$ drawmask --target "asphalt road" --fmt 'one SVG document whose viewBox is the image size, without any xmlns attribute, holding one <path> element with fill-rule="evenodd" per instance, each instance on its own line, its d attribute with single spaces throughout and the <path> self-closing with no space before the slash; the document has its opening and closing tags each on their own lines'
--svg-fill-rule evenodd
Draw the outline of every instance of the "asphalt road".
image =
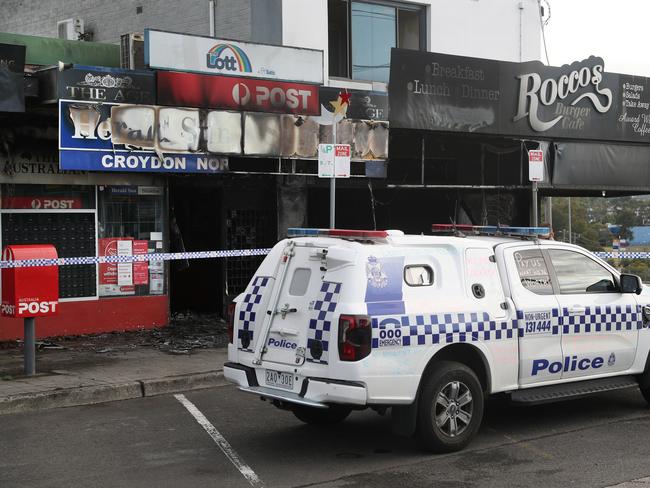
<svg viewBox="0 0 650 488">
<path fill-rule="evenodd" d="M 437 456 L 419 452 L 413 440 L 392 437 L 388 418 L 370 411 L 354 412 L 345 422 L 333 428 L 319 429 L 305 426 L 291 415 L 229 386 L 186 393 L 186 397 L 218 432 L 211 436 L 183 404 L 173 395 L 31 413 L 0 416 L 0 487 L 242 487 L 252 486 L 212 437 L 227 441 L 238 460 L 248 466 L 265 486 L 388 487 L 590 487 L 608 486 L 649 475 L 650 411 L 638 391 L 632 389 L 564 403 L 532 407 L 517 407 L 502 401 L 489 402 L 483 426 L 473 444 L 463 452 Z"/>
</svg>

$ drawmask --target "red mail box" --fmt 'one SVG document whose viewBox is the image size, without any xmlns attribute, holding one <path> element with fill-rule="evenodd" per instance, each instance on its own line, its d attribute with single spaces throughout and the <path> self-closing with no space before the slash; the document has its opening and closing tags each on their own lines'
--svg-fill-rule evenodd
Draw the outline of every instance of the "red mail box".
<svg viewBox="0 0 650 488">
<path fill-rule="evenodd" d="M 58 265 L 48 265 L 46 266 L 36 266 L 9 268 L 3 268 L 1 273 L 2 301 L 0 308 L 1 315 L 12 317 L 36 317 L 53 315 L 57 314 L 59 294 Z M 2 260 L 28 260 L 57 259 L 57 252 L 53 245 L 46 244 L 38 245 L 9 245 L 3 251 Z"/>
</svg>

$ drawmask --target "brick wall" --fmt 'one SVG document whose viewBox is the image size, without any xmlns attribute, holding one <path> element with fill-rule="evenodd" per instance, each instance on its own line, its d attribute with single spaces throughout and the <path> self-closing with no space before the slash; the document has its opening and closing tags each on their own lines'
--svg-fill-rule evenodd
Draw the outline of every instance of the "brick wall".
<svg viewBox="0 0 650 488">
<path fill-rule="evenodd" d="M 132 32 L 143 32 L 145 27 L 201 35 L 209 35 L 209 14 L 208 0 L 1 0 L 0 17 L 0 32 L 4 32 L 51 37 L 57 37 L 57 21 L 77 17 L 84 20 L 86 31 L 93 31 L 93 41 L 117 43 L 121 34 Z M 247 40 L 251 39 L 251 0 L 216 0 L 215 24 L 216 36 L 221 37 Z"/>
</svg>

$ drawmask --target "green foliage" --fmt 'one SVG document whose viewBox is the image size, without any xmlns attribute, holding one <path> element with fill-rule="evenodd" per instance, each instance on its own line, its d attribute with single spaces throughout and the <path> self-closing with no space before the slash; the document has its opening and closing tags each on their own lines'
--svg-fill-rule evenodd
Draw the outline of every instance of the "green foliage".
<svg viewBox="0 0 650 488">
<path fill-rule="evenodd" d="M 590 221 L 588 199 L 584 198 L 571 198 L 571 213 L 572 219 L 571 232 L 572 236 L 571 241 L 593 251 L 601 251 L 603 246 L 599 243 L 600 231 L 604 224 Z M 569 198 L 553 197 L 553 227 L 555 235 L 555 239 L 569 242 L 569 221 L 568 217 L 569 213 Z"/>
</svg>

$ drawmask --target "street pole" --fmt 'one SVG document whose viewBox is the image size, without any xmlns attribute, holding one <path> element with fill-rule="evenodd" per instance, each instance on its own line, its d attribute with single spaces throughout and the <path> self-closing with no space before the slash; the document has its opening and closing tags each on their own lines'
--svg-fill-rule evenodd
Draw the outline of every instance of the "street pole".
<svg viewBox="0 0 650 488">
<path fill-rule="evenodd" d="M 334 158 L 333 171 L 332 177 L 330 181 L 330 223 L 329 228 L 334 229 L 335 227 L 335 213 L 336 203 L 335 199 L 336 183 L 336 156 Z M 336 153 L 337 128 L 336 113 L 333 116 L 333 137 L 334 151 L 336 155 Z"/>
<path fill-rule="evenodd" d="M 532 214 L 533 226 L 536 227 L 538 226 L 538 186 L 537 181 L 532 181 Z"/>
<path fill-rule="evenodd" d="M 30 376 L 35 375 L 35 317 L 24 318 L 24 369 L 25 375 Z"/>
<path fill-rule="evenodd" d="M 568 197 L 568 221 L 569 243 L 572 243 L 572 218 L 571 201 L 571 197 Z"/>
</svg>

